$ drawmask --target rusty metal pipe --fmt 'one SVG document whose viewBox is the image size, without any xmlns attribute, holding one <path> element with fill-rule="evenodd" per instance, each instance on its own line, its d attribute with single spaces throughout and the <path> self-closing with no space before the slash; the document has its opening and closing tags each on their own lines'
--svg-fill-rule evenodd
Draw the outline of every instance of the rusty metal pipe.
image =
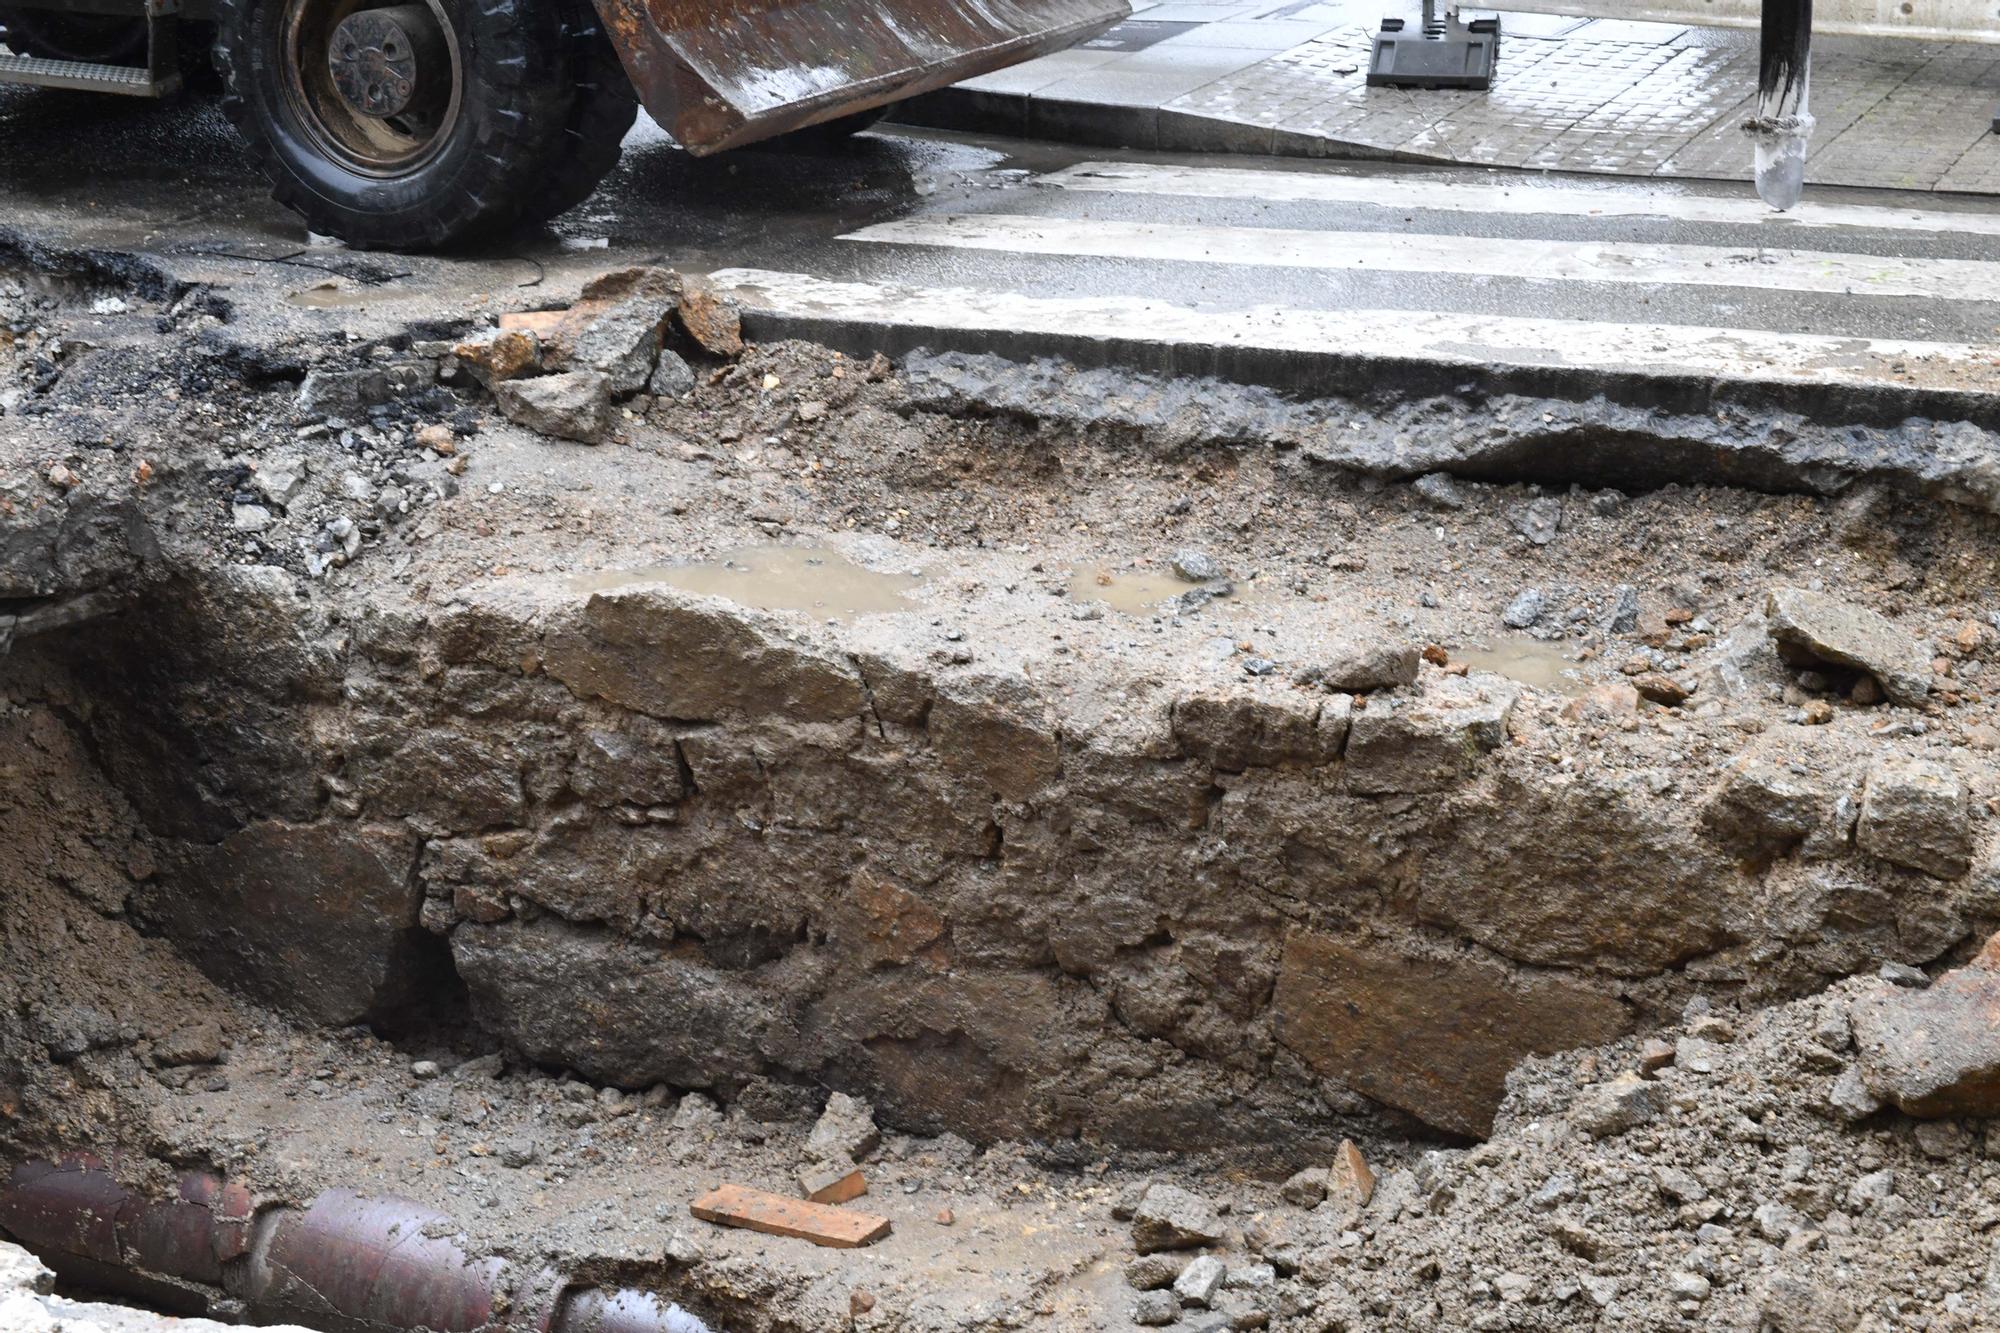
<svg viewBox="0 0 2000 1333">
<path fill-rule="evenodd" d="M 151 1202 L 120 1184 L 110 1163 L 81 1154 L 56 1163 L 32 1162 L 16 1167 L 0 1190 L 0 1230 L 71 1281 L 114 1289 L 177 1313 L 243 1314 L 258 1322 L 288 1322 L 337 1333 L 708 1333 L 701 1320 L 645 1291 L 579 1287 L 549 1269 L 526 1270 L 503 1258 L 469 1256 L 451 1219 L 411 1201 L 332 1188 L 302 1207 L 255 1204 L 247 1188 L 205 1173 L 184 1174 L 174 1199 Z"/>
</svg>

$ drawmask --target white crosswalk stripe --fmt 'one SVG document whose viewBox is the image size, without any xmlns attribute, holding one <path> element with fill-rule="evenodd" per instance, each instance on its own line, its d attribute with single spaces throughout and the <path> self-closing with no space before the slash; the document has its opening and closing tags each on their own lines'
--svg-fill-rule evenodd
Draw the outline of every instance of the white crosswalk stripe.
<svg viewBox="0 0 2000 1333">
<path fill-rule="evenodd" d="M 1463 274 L 1500 278 L 1759 289 L 1796 292 L 2000 301 L 2000 263 L 1942 258 L 1898 258 L 1754 247 L 1564 241 L 1410 233 L 1223 226 L 1000 214 L 940 213 L 882 223 L 850 233 L 842 239 L 864 242 L 1119 259 L 1308 269 Z"/>
<path fill-rule="evenodd" d="M 2000 213 L 1808 202 L 1784 214 L 1774 212 L 1745 187 L 1741 195 L 1715 195 L 1649 182 L 1639 190 L 1624 182 L 1612 188 L 1597 182 L 1563 186 L 1540 184 L 1512 174 L 1484 181 L 1440 180 L 1412 173 L 1359 175 L 1323 170 L 1264 170 L 1090 161 L 1031 178 L 1036 186 L 1073 192 L 1264 202 L 1347 204 L 1406 210 L 1441 211 L 1491 215 L 1590 218 L 1657 218 L 1675 222 L 1757 226 L 1778 233 L 1837 228 L 2000 236 Z"/>
<path fill-rule="evenodd" d="M 1263 365 L 1282 376 L 1323 360 L 1329 372 L 1368 358 L 1436 367 L 1575 372 L 1614 378 L 1870 387 L 1973 395 L 2000 405 L 2000 355 L 1987 336 L 2000 325 L 2000 249 L 1990 261 L 1962 238 L 2000 236 L 2000 215 L 1896 201 L 1813 203 L 1779 219 L 1751 195 L 1720 186 L 1597 184 L 1459 172 L 1372 172 L 1315 166 L 1263 168 L 1092 160 L 1027 178 L 1037 189 L 986 211 L 941 209 L 863 226 L 841 237 L 863 281 L 838 282 L 784 272 L 736 271 L 765 308 L 801 319 L 903 327 L 905 346 L 1019 347 L 1021 334 L 1065 341 L 1086 359 L 1134 357 L 1155 365 Z M 1635 232 L 1636 219 L 1662 220 L 1669 228 Z M 951 276 L 913 285 L 911 272 Z"/>
<path fill-rule="evenodd" d="M 1330 310 L 1261 306 L 1233 312 L 1219 312 L 1130 297 L 1066 298 L 967 288 L 927 288 L 825 280 L 803 274 L 730 268 L 712 275 L 717 282 L 739 289 L 747 308 L 800 318 L 851 321 L 877 326 L 1042 335 L 1131 343 L 1190 344 L 1278 352 L 1341 353 L 1468 367 L 1512 362 L 1600 371 L 1710 375 L 1773 383 L 1867 384 L 1881 382 L 1893 368 L 1921 367 L 1927 378 L 1979 383 L 2000 391 L 2000 375 L 1990 351 L 1963 344 L 1828 337 L 1685 325 L 1620 323 L 1394 310 Z"/>
</svg>

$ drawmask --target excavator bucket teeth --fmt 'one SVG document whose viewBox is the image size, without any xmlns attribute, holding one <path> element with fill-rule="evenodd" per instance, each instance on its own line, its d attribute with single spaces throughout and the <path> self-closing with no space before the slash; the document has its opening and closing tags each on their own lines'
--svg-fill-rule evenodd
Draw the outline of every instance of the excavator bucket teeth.
<svg viewBox="0 0 2000 1333">
<path fill-rule="evenodd" d="M 1129 14 L 1127 0 L 886 0 L 873 4 L 838 0 L 594 0 L 645 107 L 684 147 L 698 154 L 726 149 L 906 98 L 1085 41 Z"/>
</svg>

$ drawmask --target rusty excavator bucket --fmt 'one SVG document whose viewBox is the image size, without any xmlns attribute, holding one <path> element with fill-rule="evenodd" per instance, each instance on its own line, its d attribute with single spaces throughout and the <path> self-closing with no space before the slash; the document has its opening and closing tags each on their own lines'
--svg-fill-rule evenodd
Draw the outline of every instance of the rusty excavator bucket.
<svg viewBox="0 0 2000 1333">
<path fill-rule="evenodd" d="M 896 101 L 1085 41 L 1130 13 L 1126 0 L 713 0 L 595 0 L 599 10 L 646 110 L 689 151 L 704 155 Z"/>
</svg>

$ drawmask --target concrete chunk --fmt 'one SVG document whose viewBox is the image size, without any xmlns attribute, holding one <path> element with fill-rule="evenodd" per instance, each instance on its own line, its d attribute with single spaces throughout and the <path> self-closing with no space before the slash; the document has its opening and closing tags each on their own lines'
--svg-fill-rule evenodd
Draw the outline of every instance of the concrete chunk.
<svg viewBox="0 0 2000 1333">
<path fill-rule="evenodd" d="M 1142 1255 L 1164 1250 L 1189 1249 L 1215 1243 L 1222 1238 L 1224 1227 L 1220 1214 L 1209 1200 L 1185 1188 L 1164 1184 L 1155 1184 L 1148 1189 L 1134 1213 L 1132 1231 L 1135 1247 Z"/>
<path fill-rule="evenodd" d="M 509 419 L 538 433 L 591 444 L 604 442 L 614 425 L 609 379 L 594 371 L 584 370 L 499 383 L 494 390 L 495 402 Z"/>
<path fill-rule="evenodd" d="M 1929 660 L 1921 645 L 1880 615 L 1827 594 L 1796 588 L 1779 588 L 1768 594 L 1765 611 L 1771 634 L 1781 653 L 1796 664 L 1814 661 L 1865 671 L 1878 680 L 1891 701 L 1910 706 L 1920 704 L 1930 690 Z"/>
<path fill-rule="evenodd" d="M 810 1165 L 801 1169 L 798 1175 L 801 1195 L 810 1201 L 830 1205 L 845 1203 L 866 1193 L 866 1181 L 861 1169 L 848 1160 Z"/>
</svg>

